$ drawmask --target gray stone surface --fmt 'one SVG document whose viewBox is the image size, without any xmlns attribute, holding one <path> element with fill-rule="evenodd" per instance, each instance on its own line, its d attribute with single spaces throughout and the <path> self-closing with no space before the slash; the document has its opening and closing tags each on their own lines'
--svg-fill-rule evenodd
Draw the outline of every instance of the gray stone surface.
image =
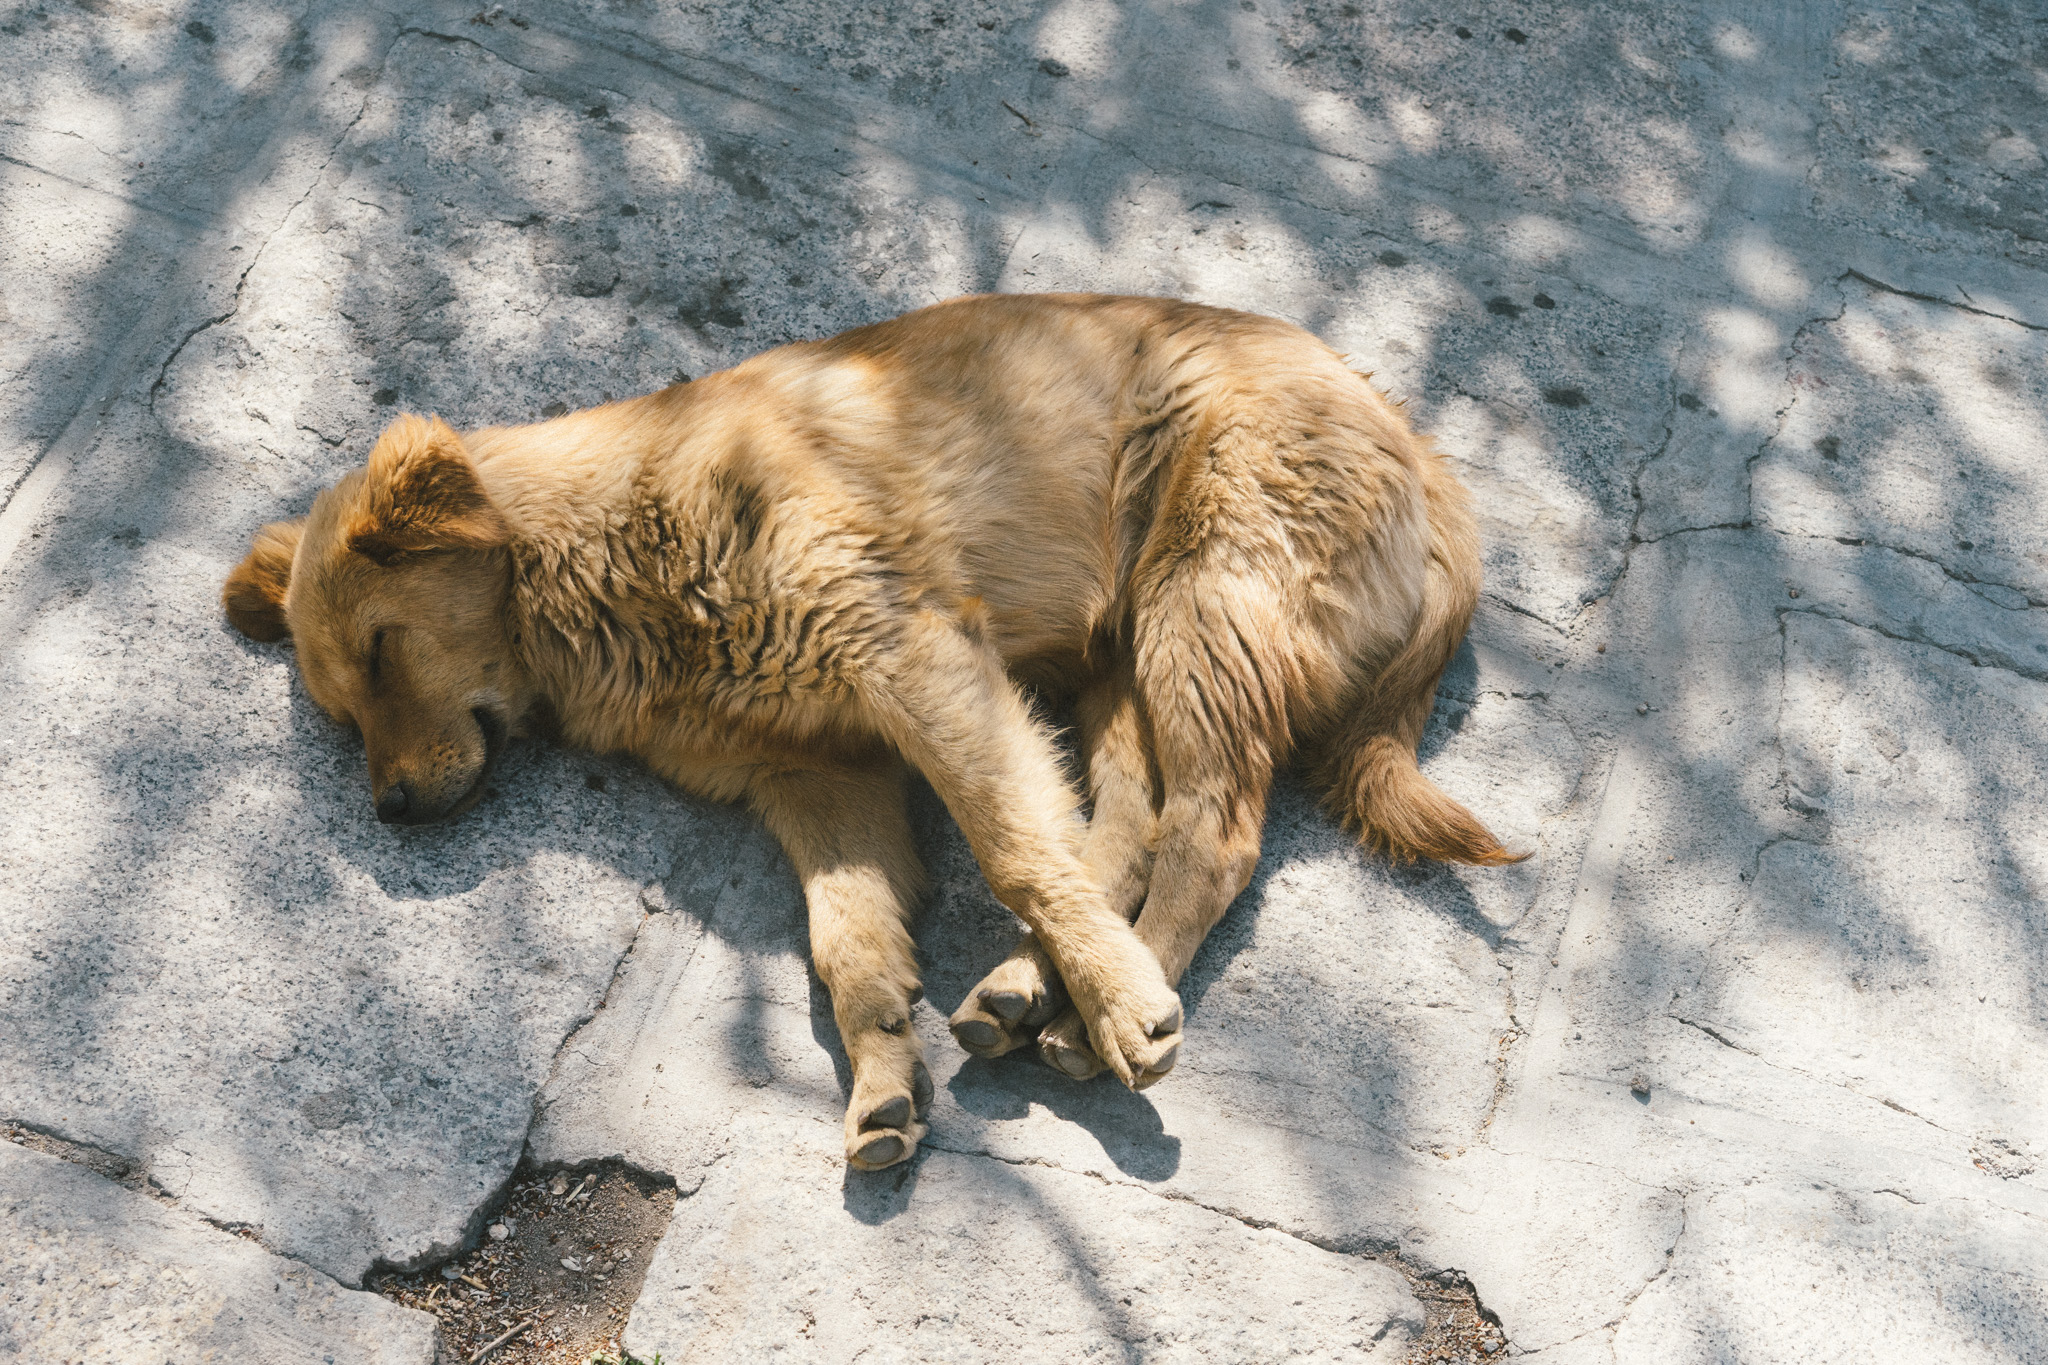
<svg viewBox="0 0 2048 1365">
<path fill-rule="evenodd" d="M 2027 6 L 1480 4 L 1451 15 L 1399 0 L 1064 0 L 860 9 L 780 2 L 407 7 L 96 3 L 0 9 L 0 708 L 0 1114 L 123 1156 L 173 1197 L 345 1282 L 461 1244 L 523 1150 L 561 1162 L 616 1155 L 672 1175 L 687 1195 L 632 1324 L 636 1342 L 780 1341 L 822 1359 L 1020 1352 L 1218 1360 L 1406 1339 L 1416 1312 L 1374 1254 L 1466 1273 L 1518 1352 L 1551 1361 L 2031 1360 L 2045 1351 L 2048 782 L 2048 293 L 2042 273 L 2048 29 Z M 1163 291 L 1290 316 L 1360 358 L 1441 441 L 1478 495 L 1490 592 L 1424 746 L 1428 770 L 1536 856 L 1505 872 L 1386 868 L 1352 849 L 1292 784 L 1277 794 L 1260 873 L 1188 977 L 1188 1047 L 1173 1080 L 1138 1097 L 956 1052 L 941 1022 L 1012 931 L 937 804 L 924 797 L 926 1040 L 940 1087 L 929 1152 L 906 1176 L 833 1173 L 845 1064 L 803 954 L 801 897 L 770 841 L 738 814 L 681 801 L 629 767 L 523 745 L 489 803 L 450 829 L 391 834 L 369 818 L 357 742 L 327 726 L 292 679 L 289 653 L 229 633 L 214 595 L 255 523 L 301 507 L 405 407 L 475 424 L 597 401 L 972 289 Z M 1288 1278 L 1330 1286 L 1306 1306 L 1271 1297 Z"/>
<path fill-rule="evenodd" d="M 346 1289 L 317 1270 L 279 1256 L 63 1160 L 0 1142 L 0 1359 L 24 1362 L 116 1362 L 259 1361 L 281 1365 L 434 1365 L 437 1344 L 433 1318 L 368 1293 Z"/>
<path fill-rule="evenodd" d="M 826 1116 L 775 1120 L 748 1115 L 733 1125 L 734 1146 L 682 1204 L 653 1263 L 627 1332 L 627 1348 L 642 1359 L 689 1362 L 770 1356 L 791 1361 L 1069 1361 L 1137 1356 L 1164 1361 L 1321 1362 L 1401 1358 L 1423 1327 L 1423 1314 L 1399 1272 L 1371 1260 L 1337 1253 L 1203 1209 L 1051 1167 L 935 1151 L 905 1180 L 848 1181 L 841 1129 Z"/>
<path fill-rule="evenodd" d="M 658 787 L 633 771 L 543 751 L 514 756 L 500 797 L 467 826 L 384 839 L 367 810 L 359 742 L 338 733 L 296 687 L 288 654 L 251 648 L 223 625 L 214 598 L 229 531 L 210 555 L 178 543 L 195 503 L 167 495 L 155 508 L 120 508 L 153 530 L 99 523 L 41 564 L 67 580 L 19 634 L 3 668 L 16 706 L 6 744 L 9 844 L 0 854 L 8 1046 L 0 1050 L 0 1090 L 9 1116 L 138 1159 L 162 1188 L 216 1220 L 260 1228 L 267 1244 L 355 1284 L 376 1259 L 405 1263 L 454 1248 L 519 1158 L 534 1092 L 565 1032 L 596 1005 L 640 919 L 639 889 L 666 866 Z"/>
</svg>

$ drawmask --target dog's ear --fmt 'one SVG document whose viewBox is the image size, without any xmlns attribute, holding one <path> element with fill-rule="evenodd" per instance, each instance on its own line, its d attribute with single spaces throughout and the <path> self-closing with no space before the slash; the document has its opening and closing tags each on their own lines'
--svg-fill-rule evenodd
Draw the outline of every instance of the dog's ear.
<svg viewBox="0 0 2048 1365">
<path fill-rule="evenodd" d="M 457 433 L 440 419 L 407 414 L 388 426 L 371 453 L 359 509 L 349 524 L 345 540 L 347 548 L 385 566 L 407 552 L 457 548 L 491 548 L 511 540 L 510 527 L 490 501 Z"/>
<path fill-rule="evenodd" d="M 293 559 L 304 528 L 304 521 L 267 524 L 257 531 L 249 555 L 228 575 L 221 598 L 231 623 L 246 636 L 267 643 L 286 637 L 288 630 L 283 610 Z"/>
</svg>

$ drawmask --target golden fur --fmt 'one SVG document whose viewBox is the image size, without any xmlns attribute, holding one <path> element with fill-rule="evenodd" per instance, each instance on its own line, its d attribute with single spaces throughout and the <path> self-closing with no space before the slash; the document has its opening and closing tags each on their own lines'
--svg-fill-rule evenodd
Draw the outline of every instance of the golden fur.
<svg viewBox="0 0 2048 1365">
<path fill-rule="evenodd" d="M 888 1166 L 914 1150 L 931 1090 L 908 1014 L 919 988 L 906 922 L 922 881 L 904 810 L 905 764 L 924 773 L 966 833 L 994 894 L 1028 926 L 1022 941 L 952 1017 L 962 1045 L 989 1056 L 1032 1042 L 1067 1073 L 1149 1085 L 1173 1066 L 1181 1038 L 1176 984 L 1205 935 L 1252 875 L 1272 772 L 1296 755 L 1309 761 L 1335 813 L 1388 855 L 1498 863 L 1512 855 L 1417 770 L 1414 749 L 1479 590 L 1476 538 L 1463 487 L 1396 409 L 1311 335 L 1272 319 L 1166 300 L 1088 296 L 990 296 L 957 300 L 818 342 L 787 345 L 699 381 L 530 426 L 457 433 L 435 419 L 400 417 L 359 470 L 319 496 L 305 521 L 264 527 L 223 593 L 231 620 L 258 640 L 292 636 L 309 693 L 338 720 L 361 727 L 380 819 L 437 820 L 472 804 L 501 742 L 545 714 L 572 745 L 636 755 L 686 790 L 751 804 L 786 847 L 807 891 L 813 951 L 854 1070 L 846 1151 L 862 1167 Z M 1076 794 L 1024 689 L 1073 700 L 1092 813 L 1082 834 Z"/>
</svg>

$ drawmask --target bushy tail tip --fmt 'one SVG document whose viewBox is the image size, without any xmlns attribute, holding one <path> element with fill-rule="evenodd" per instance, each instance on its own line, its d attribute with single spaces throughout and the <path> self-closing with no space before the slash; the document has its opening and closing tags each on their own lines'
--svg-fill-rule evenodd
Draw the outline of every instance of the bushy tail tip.
<svg viewBox="0 0 2048 1365">
<path fill-rule="evenodd" d="M 1507 851 L 1470 811 L 1436 787 L 1418 768 L 1414 753 L 1392 735 L 1376 735 L 1343 759 L 1325 797 L 1333 814 L 1358 834 L 1363 844 L 1401 864 L 1423 858 L 1495 867 L 1524 861 L 1530 854 Z"/>
</svg>

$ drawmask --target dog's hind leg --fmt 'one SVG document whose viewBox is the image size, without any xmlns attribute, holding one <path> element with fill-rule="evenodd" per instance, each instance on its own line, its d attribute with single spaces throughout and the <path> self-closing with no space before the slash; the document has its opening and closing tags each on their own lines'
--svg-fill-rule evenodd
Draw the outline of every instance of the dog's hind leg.
<svg viewBox="0 0 2048 1365">
<path fill-rule="evenodd" d="M 1086 687 L 1076 702 L 1076 716 L 1092 811 L 1081 855 L 1115 911 L 1128 921 L 1136 917 L 1143 903 L 1152 862 L 1149 844 L 1154 818 L 1153 787 L 1128 664 Z M 1041 1028 L 1060 1013 L 1068 1001 L 1066 988 L 1035 934 L 1027 929 L 1007 959 L 970 992 L 950 1021 L 955 1037 L 967 1051 L 993 1058 L 1035 1041 Z M 1091 1052 L 1088 1061 L 1090 1073 L 1101 1068 Z"/>
<path fill-rule="evenodd" d="M 1266 804 L 1276 757 L 1286 744 L 1288 614 L 1278 588 L 1254 578 L 1188 573 L 1163 585 L 1148 616 L 1140 619 L 1136 696 L 1162 799 L 1151 833 L 1152 858 L 1135 932 L 1157 959 L 1168 982 L 1177 986 L 1205 937 L 1249 882 L 1258 860 Z M 1069 1013 L 1057 1017 L 1040 1033 L 1040 1050 L 1048 1061 L 1075 1079 L 1088 1079 L 1101 1069 L 1080 1020 Z M 1141 1088 L 1159 1079 L 1175 1059 L 1168 1057 L 1138 1082 Z"/>
<path fill-rule="evenodd" d="M 1163 765 L 1168 797 L 1160 814 L 1156 853 L 1148 890 L 1135 926 L 1139 938 L 1157 957 L 1168 982 L 1176 987 L 1206 936 L 1250 879 L 1258 858 L 1268 781 L 1247 783 L 1240 780 L 1212 781 L 1216 770 Z M 1069 1009 L 1048 1023 L 1038 1036 L 1041 1053 L 1048 1062 L 1075 1079 L 1089 1079 L 1102 1069 L 1079 1017 Z M 1162 1077 L 1177 1058 L 1165 1055 L 1136 1085 L 1141 1089 Z"/>
<path fill-rule="evenodd" d="M 903 768 L 893 760 L 872 767 L 766 772 L 749 780 L 749 801 L 782 844 L 805 886 L 813 964 L 831 996 L 834 1014 L 854 1075 L 845 1125 L 846 1157 L 858 1169 L 881 1169 L 908 1158 L 926 1131 L 922 1121 L 932 1096 L 932 1084 L 909 1013 L 921 993 L 907 921 L 922 888 L 922 870 L 913 847 L 905 805 Z"/>
<path fill-rule="evenodd" d="M 1128 1085 L 1161 1068 L 1161 1059 L 1177 1055 L 1181 1014 L 1178 998 L 1162 978 L 1157 961 L 1109 902 L 1073 843 L 1076 796 L 1062 776 L 1050 735 L 1033 718 L 993 647 L 948 618 L 924 609 L 904 621 L 894 649 L 863 689 L 881 731 L 925 774 L 962 828 L 995 896 L 1023 920 L 1054 965 L 1103 1061 Z"/>
</svg>

